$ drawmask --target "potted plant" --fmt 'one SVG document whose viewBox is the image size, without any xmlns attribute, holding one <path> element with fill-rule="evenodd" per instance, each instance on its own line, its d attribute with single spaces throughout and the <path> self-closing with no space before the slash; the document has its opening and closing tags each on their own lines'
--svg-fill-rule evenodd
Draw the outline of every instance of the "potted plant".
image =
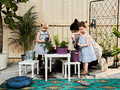
<svg viewBox="0 0 120 90">
<path fill-rule="evenodd" d="M 66 54 L 68 49 L 68 46 L 69 42 L 65 41 L 60 42 L 59 39 L 58 35 L 59 34 L 53 36 L 53 38 L 54 42 L 56 46 L 56 50 L 57 54 Z"/>
<path fill-rule="evenodd" d="M 36 12 L 32 12 L 32 9 L 35 7 L 33 6 L 21 17 L 23 18 L 16 23 L 16 28 L 18 28 L 10 33 L 13 33 L 12 37 L 10 39 L 12 40 L 11 45 L 13 43 L 17 43 L 22 46 L 23 50 L 24 50 L 24 54 L 22 56 L 24 57 L 22 59 L 24 60 L 25 53 L 27 54 L 29 52 L 25 52 L 31 50 L 33 48 L 31 48 L 33 44 L 34 39 L 35 40 L 38 28 L 38 27 L 39 26 L 35 25 L 35 22 L 37 18 L 37 13 Z"/>
<path fill-rule="evenodd" d="M 0 54 L 0 63 L 1 61 L 0 66 L 0 70 L 5 69 L 7 66 L 8 59 L 9 53 L 5 51 L 4 50 L 2 54 Z"/>
<path fill-rule="evenodd" d="M 112 37 L 114 37 L 114 35 L 112 32 L 109 37 L 108 34 L 104 32 L 105 33 L 99 33 L 100 37 L 103 38 L 101 42 L 101 43 L 98 44 L 102 47 L 103 51 L 102 54 L 103 52 L 102 56 L 106 59 L 108 66 L 109 66 L 113 65 L 114 61 L 114 55 L 112 55 L 113 50 L 112 47 L 113 46 L 115 45 Z"/>
<path fill-rule="evenodd" d="M 47 49 L 49 54 L 52 53 L 56 53 L 54 51 L 54 47 L 51 41 L 51 39 L 50 41 L 48 37 L 46 40 L 45 38 L 45 42 L 46 44 L 45 45 L 41 44 L 41 46 L 43 46 L 45 52 L 45 49 Z"/>
<path fill-rule="evenodd" d="M 115 56 L 116 67 L 117 67 L 117 63 L 119 60 L 118 54 L 120 54 L 120 48 L 118 46 L 114 46 L 113 48 L 114 50 L 112 54 L 112 55 L 116 55 Z M 120 32 L 118 31 L 117 30 L 114 26 L 113 28 L 113 32 L 119 39 L 120 37 Z"/>
<path fill-rule="evenodd" d="M 18 5 L 20 3 L 26 2 L 25 3 L 29 0 L 0 0 L 0 68 L 1 70 L 6 68 L 7 67 L 8 59 L 8 52 L 4 51 L 3 50 L 4 45 L 3 44 L 3 20 L 4 22 L 4 23 L 8 25 L 10 29 L 14 30 L 15 29 L 14 26 L 15 28 L 15 23 L 16 19 L 19 20 L 20 19 L 20 15 L 19 17 L 16 12 L 19 10 Z"/>
</svg>

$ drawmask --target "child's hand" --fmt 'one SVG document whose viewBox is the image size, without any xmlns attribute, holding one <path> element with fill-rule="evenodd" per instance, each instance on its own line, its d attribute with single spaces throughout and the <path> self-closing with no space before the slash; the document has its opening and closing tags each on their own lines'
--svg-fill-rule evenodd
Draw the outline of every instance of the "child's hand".
<svg viewBox="0 0 120 90">
<path fill-rule="evenodd" d="M 50 38 L 49 37 L 49 42 L 52 42 Z"/>
<path fill-rule="evenodd" d="M 73 40 L 75 37 L 75 35 L 73 33 L 71 37 Z"/>
<path fill-rule="evenodd" d="M 81 47 L 81 44 L 78 43 L 77 45 L 80 47 Z"/>
<path fill-rule="evenodd" d="M 47 41 L 43 40 L 39 40 L 38 44 L 39 43 L 45 43 Z"/>
</svg>

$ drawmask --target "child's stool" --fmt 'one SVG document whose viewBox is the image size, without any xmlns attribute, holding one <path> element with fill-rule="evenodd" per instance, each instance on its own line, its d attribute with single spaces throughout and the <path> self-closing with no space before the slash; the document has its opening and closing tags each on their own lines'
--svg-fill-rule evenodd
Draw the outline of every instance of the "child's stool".
<svg viewBox="0 0 120 90">
<path fill-rule="evenodd" d="M 64 74 L 64 69 L 65 71 L 65 79 L 67 76 L 67 67 L 68 63 L 67 60 L 61 60 L 62 62 L 62 74 Z M 70 62 L 70 65 L 74 65 L 75 67 L 75 71 L 74 69 L 75 73 L 76 75 L 76 65 L 78 65 L 78 78 L 80 78 L 80 62 Z"/>
</svg>

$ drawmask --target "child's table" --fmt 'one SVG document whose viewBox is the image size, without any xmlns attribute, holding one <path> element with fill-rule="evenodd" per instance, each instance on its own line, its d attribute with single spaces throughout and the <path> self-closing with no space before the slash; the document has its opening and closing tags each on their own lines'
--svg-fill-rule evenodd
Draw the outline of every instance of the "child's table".
<svg viewBox="0 0 120 90">
<path fill-rule="evenodd" d="M 68 62 L 68 81 L 70 81 L 70 60 L 71 54 L 69 53 L 66 54 L 45 54 L 45 80 L 46 82 L 48 78 L 47 73 L 48 75 L 48 69 L 47 71 L 48 65 L 48 57 L 50 59 L 50 63 L 52 59 L 53 58 L 60 57 L 58 58 L 62 57 L 63 58 L 67 58 Z M 50 73 L 51 71 L 51 64 L 50 65 Z"/>
</svg>

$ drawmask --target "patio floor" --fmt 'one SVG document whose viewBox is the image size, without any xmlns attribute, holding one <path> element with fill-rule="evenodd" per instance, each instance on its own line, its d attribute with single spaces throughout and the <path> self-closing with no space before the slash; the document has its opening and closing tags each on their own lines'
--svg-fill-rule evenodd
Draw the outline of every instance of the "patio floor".
<svg viewBox="0 0 120 90">
<path fill-rule="evenodd" d="M 103 71 L 100 70 L 98 66 L 97 68 L 93 68 L 89 70 L 89 75 L 81 75 L 81 78 L 84 79 L 98 79 L 105 78 L 109 79 L 116 78 L 114 79 L 119 78 L 120 78 L 120 68 L 108 68 L 108 70 L 103 72 Z M 6 80 L 12 77 L 17 76 L 18 76 L 19 69 L 18 68 L 18 63 L 12 63 L 14 64 L 9 64 L 7 68 L 1 71 L 0 72 L 0 84 Z M 54 74 L 55 73 L 52 74 L 53 76 L 54 77 L 62 79 L 65 79 L 63 74 L 61 73 L 56 73 Z M 31 76 L 31 71 L 29 65 L 28 68 L 28 74 L 26 76 L 32 77 Z M 39 76 L 41 75 L 35 75 L 34 79 L 43 79 Z M 77 75 L 74 75 L 70 78 L 72 79 L 76 78 L 77 80 Z M 25 75 L 24 72 L 22 72 L 22 75 Z"/>
</svg>

